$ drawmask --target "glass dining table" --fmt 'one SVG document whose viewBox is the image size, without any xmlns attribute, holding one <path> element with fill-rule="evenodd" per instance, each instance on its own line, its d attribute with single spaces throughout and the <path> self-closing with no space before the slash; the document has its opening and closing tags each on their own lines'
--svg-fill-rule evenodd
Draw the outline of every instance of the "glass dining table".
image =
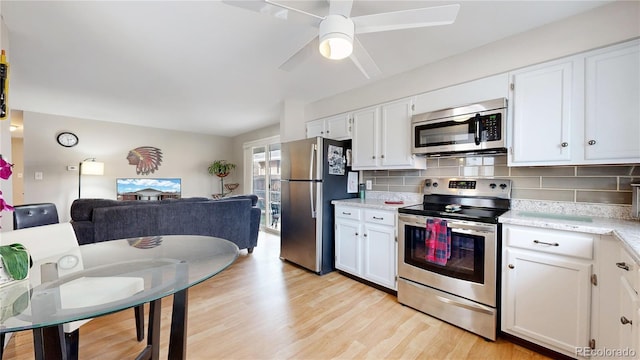
<svg viewBox="0 0 640 360">
<path fill-rule="evenodd" d="M 0 334 L 33 329 L 35 359 L 66 359 L 62 324 L 101 316 L 150 302 L 147 345 L 136 359 L 159 359 L 161 299 L 173 294 L 173 302 L 168 359 L 186 359 L 187 312 L 189 288 L 218 274 L 237 259 L 239 251 L 234 243 L 220 238 L 188 235 L 166 235 L 114 240 L 80 246 L 74 249 L 34 261 L 29 273 L 29 278 L 0 288 Z"/>
</svg>

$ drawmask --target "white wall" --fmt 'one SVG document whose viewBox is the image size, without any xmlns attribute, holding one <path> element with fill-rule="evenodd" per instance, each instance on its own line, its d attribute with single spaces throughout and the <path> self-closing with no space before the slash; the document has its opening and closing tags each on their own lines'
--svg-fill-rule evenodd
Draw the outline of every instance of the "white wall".
<svg viewBox="0 0 640 360">
<path fill-rule="evenodd" d="M 233 144 L 231 138 L 143 127 L 30 112 L 24 112 L 24 203 L 51 202 L 56 203 L 61 221 L 70 221 L 69 211 L 71 203 L 78 196 L 78 171 L 69 171 L 65 168 L 69 165 L 77 165 L 81 160 L 91 157 L 105 163 L 105 176 L 94 176 L 86 175 L 82 177 L 82 197 L 116 198 L 116 177 L 176 177 L 182 179 L 182 197 L 205 196 L 220 192 L 220 181 L 208 174 L 207 167 L 214 159 L 233 159 Z M 159 168 L 155 173 L 145 176 L 136 174 L 135 166 L 129 164 L 126 158 L 130 150 L 141 146 L 153 146 L 162 150 L 163 160 Z M 73 131 L 79 138 L 79 145 L 67 149 L 57 144 L 56 135 L 62 131 Z M 35 171 L 43 173 L 43 180 L 35 180 Z M 242 177 L 233 178 L 233 173 L 228 181 L 240 182 Z"/>
<path fill-rule="evenodd" d="M 512 70 L 518 68 L 630 39 L 640 36 L 640 1 L 618 1 L 573 17 L 504 39 L 456 56 L 395 76 L 376 82 L 364 87 L 323 99 L 305 106 L 304 113 L 304 122 L 418 94 Z M 280 127 L 297 130 L 296 134 L 287 133 L 288 138 L 305 138 L 304 127 L 297 123 L 301 121 L 298 116 L 285 116 Z"/>
</svg>

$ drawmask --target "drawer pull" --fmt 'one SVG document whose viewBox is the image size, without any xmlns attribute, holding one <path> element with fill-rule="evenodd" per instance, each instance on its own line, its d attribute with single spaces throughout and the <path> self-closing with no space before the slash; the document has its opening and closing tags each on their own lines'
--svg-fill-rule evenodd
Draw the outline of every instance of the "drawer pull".
<svg viewBox="0 0 640 360">
<path fill-rule="evenodd" d="M 510 269 L 514 269 L 516 267 L 512 264 L 508 264 L 508 268 Z"/>
<path fill-rule="evenodd" d="M 342 214 L 345 215 L 353 215 L 349 212 L 344 212 L 343 210 Z"/>
<path fill-rule="evenodd" d="M 373 216 L 372 218 L 375 220 L 384 220 L 384 218 L 383 217 L 379 217 Z"/>
<path fill-rule="evenodd" d="M 629 271 L 630 269 L 630 267 L 624 262 L 618 262 L 617 261 L 616 266 L 626 271 Z"/>
<path fill-rule="evenodd" d="M 537 244 L 553 246 L 559 246 L 559 244 L 555 242 L 553 243 L 545 242 L 537 240 L 533 240 L 534 243 Z"/>
<path fill-rule="evenodd" d="M 632 321 L 628 319 L 624 316 L 623 316 L 620 318 L 620 322 L 624 325 L 628 324 L 631 325 L 632 325 Z"/>
</svg>

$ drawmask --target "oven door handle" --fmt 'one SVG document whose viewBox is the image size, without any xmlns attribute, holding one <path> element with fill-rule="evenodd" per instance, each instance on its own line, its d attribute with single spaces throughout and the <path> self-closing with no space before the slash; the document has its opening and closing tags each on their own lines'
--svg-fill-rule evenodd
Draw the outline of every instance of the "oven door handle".
<svg viewBox="0 0 640 360">
<path fill-rule="evenodd" d="M 481 304 L 470 304 L 461 302 L 451 299 L 436 295 L 436 298 L 442 302 L 460 307 L 465 308 L 469 310 L 485 313 L 490 315 L 494 315 L 494 310 L 488 307 L 480 305 Z"/>
<path fill-rule="evenodd" d="M 468 224 L 453 222 L 448 222 L 447 225 L 451 230 L 462 233 L 485 232 L 495 232 L 494 227 L 492 226 L 485 226 L 472 224 Z"/>
</svg>

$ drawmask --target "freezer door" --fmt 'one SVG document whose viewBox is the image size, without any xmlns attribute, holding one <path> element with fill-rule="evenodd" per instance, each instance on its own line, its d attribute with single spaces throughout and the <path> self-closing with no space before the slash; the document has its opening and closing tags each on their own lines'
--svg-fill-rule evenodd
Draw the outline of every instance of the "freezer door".
<svg viewBox="0 0 640 360">
<path fill-rule="evenodd" d="M 284 143 L 281 146 L 281 152 L 282 156 L 281 167 L 281 179 L 310 180 L 322 180 L 322 167 L 321 154 L 323 147 L 322 145 L 323 139 L 319 137 Z"/>
<path fill-rule="evenodd" d="M 284 259 L 304 267 L 315 272 L 320 272 L 321 268 L 322 242 L 322 227 L 317 225 L 322 223 L 322 211 L 317 211 L 318 199 L 321 195 L 323 185 L 319 182 L 307 181 L 282 181 L 281 247 L 280 257 Z"/>
</svg>

